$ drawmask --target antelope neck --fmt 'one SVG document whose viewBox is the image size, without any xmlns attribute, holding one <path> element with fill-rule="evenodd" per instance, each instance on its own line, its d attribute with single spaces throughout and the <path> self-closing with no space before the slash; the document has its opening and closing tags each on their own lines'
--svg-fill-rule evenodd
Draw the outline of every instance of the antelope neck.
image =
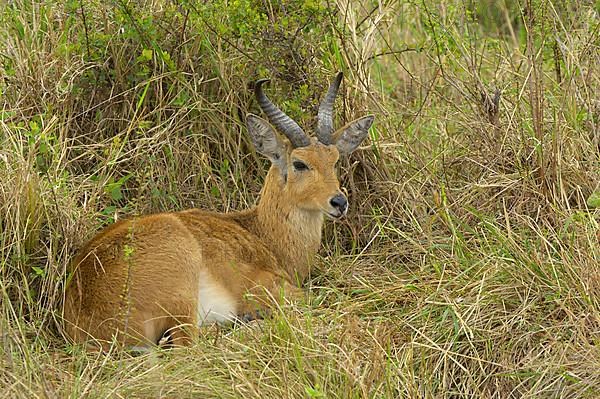
<svg viewBox="0 0 600 399">
<path fill-rule="evenodd" d="M 294 202 L 294 198 L 290 198 L 280 171 L 276 166 L 272 166 L 267 175 L 259 203 L 257 207 L 257 222 L 261 237 L 277 257 L 282 268 L 286 271 L 292 282 L 301 284 L 309 274 L 311 263 L 318 250 L 320 245 L 323 221 L 323 216 L 321 212 L 309 211 L 297 208 Z"/>
</svg>

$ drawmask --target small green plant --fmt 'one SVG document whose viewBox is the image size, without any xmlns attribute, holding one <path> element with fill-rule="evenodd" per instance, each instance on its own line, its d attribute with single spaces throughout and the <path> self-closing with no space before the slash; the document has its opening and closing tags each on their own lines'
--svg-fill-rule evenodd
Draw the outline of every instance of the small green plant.
<svg viewBox="0 0 600 399">
<path fill-rule="evenodd" d="M 600 208 L 600 191 L 595 191 L 597 192 L 593 192 L 588 198 L 587 201 L 587 205 L 591 208 Z"/>
</svg>

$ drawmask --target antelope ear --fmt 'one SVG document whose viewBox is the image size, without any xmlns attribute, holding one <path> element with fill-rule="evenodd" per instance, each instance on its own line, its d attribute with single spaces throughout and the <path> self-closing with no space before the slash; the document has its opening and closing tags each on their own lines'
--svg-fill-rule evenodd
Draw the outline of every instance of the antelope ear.
<svg viewBox="0 0 600 399">
<path fill-rule="evenodd" d="M 369 129 L 373 123 L 374 119 L 374 115 L 370 115 L 355 120 L 349 123 L 340 129 L 333 135 L 333 139 L 340 154 L 341 155 L 348 155 L 356 149 L 366 137 Z"/>
<path fill-rule="evenodd" d="M 279 169 L 284 177 L 287 171 L 287 151 L 285 145 L 269 122 L 253 114 L 248 114 L 246 118 L 246 123 L 250 136 L 255 147 L 258 152 L 270 159 L 271 162 L 279 168 Z"/>
</svg>

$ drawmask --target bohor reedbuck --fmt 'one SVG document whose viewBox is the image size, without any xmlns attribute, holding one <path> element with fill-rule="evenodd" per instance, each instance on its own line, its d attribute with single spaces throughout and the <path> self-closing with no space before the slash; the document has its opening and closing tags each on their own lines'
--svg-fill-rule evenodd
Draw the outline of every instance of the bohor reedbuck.
<svg viewBox="0 0 600 399">
<path fill-rule="evenodd" d="M 366 137 L 374 119 L 371 115 L 352 121 L 335 132 L 333 126 L 333 104 L 343 76 L 338 73 L 318 109 L 316 137 L 311 137 L 293 120 L 272 103 L 263 92 L 264 79 L 255 83 L 255 97 L 268 121 L 251 113 L 246 116 L 246 126 L 256 150 L 271 161 L 258 204 L 251 209 L 228 213 L 219 213 L 196 209 L 150 215 L 117 222 L 101 231 L 83 247 L 72 262 L 65 295 L 64 316 L 65 332 L 73 342 L 106 348 L 114 343 L 128 347 L 146 347 L 167 341 L 176 345 L 190 344 L 200 325 L 250 319 L 269 312 L 269 308 L 283 298 L 292 299 L 302 295 L 301 284 L 309 274 L 311 263 L 320 245 L 324 217 L 339 219 L 348 211 L 348 200 L 340 189 L 336 171 L 338 157 L 354 151 Z M 275 130 L 284 134 L 288 140 L 283 139 Z"/>
</svg>

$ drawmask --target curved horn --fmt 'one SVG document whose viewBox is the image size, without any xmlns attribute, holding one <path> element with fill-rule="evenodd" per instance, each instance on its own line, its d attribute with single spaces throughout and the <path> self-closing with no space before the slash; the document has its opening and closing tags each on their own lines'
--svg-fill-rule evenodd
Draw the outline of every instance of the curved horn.
<svg viewBox="0 0 600 399">
<path fill-rule="evenodd" d="M 255 84 L 255 96 L 261 108 L 268 118 L 271 123 L 278 129 L 287 136 L 294 148 L 307 146 L 310 144 L 310 140 L 299 125 L 276 106 L 273 104 L 263 92 L 262 87 L 264 83 L 269 82 L 269 79 L 260 79 Z"/>
<path fill-rule="evenodd" d="M 333 107 L 336 95 L 343 77 L 343 73 L 339 72 L 334 79 L 331 84 L 325 97 L 321 103 L 318 111 L 317 136 L 320 142 L 327 145 L 331 144 L 331 136 L 333 132 Z"/>
</svg>

